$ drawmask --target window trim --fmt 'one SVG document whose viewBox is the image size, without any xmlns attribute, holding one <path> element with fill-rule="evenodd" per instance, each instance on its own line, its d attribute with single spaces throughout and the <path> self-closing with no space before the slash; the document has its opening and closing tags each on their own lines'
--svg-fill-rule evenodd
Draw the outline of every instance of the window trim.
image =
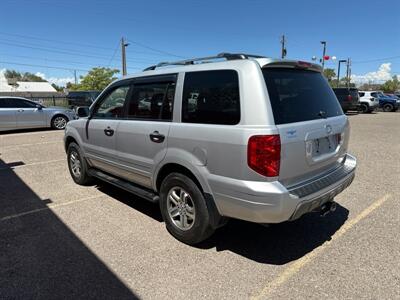
<svg viewBox="0 0 400 300">
<path fill-rule="evenodd" d="M 123 120 L 143 121 L 164 122 L 173 122 L 174 108 L 176 99 L 177 89 L 177 80 L 178 76 L 177 72 L 172 74 L 152 75 L 153 76 L 139 77 L 135 78 L 131 83 L 130 91 L 128 95 L 129 99 L 125 102 L 124 111 L 124 115 Z M 172 110 L 170 119 L 164 119 L 158 118 L 156 119 L 152 118 L 128 117 L 128 111 L 126 107 L 130 101 L 133 94 L 134 88 L 135 90 L 135 85 L 165 84 L 166 82 L 167 84 L 163 101 L 163 106 L 165 101 L 168 90 L 173 83 L 175 88 L 174 93 L 174 97 L 172 103 Z"/>
<path fill-rule="evenodd" d="M 128 87 L 128 90 L 125 99 L 124 103 L 122 116 L 125 116 L 125 109 L 127 101 L 127 99 L 130 95 L 132 88 L 132 83 L 131 81 L 127 81 L 125 80 L 111 86 L 105 90 L 94 104 L 93 109 L 91 109 L 90 115 L 90 119 L 97 120 L 120 120 L 124 117 L 114 118 L 105 117 L 107 118 L 96 117 L 95 114 L 97 111 L 99 107 L 106 100 L 109 95 L 117 89 L 123 87 Z"/>
<path fill-rule="evenodd" d="M 191 71 L 185 71 L 182 83 L 181 105 L 180 112 L 180 123 L 186 124 L 201 125 L 223 126 L 236 126 L 240 124 L 242 120 L 242 103 L 240 79 L 240 75 L 237 69 L 230 68 L 228 69 L 211 69 L 207 70 Z M 236 74 L 237 78 L 238 93 L 239 99 L 239 118 L 237 123 L 233 124 L 222 124 L 210 123 L 188 122 L 184 121 L 183 117 L 184 113 L 183 108 L 184 110 L 184 106 L 183 104 L 184 100 L 185 86 L 186 75 L 188 74 L 206 72 L 216 72 L 219 71 L 232 71 Z"/>
</svg>

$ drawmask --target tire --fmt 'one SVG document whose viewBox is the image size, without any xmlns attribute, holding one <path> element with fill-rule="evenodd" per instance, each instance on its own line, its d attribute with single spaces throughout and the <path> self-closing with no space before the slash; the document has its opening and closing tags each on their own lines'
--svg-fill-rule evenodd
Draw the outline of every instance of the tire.
<svg viewBox="0 0 400 300">
<path fill-rule="evenodd" d="M 213 234 L 214 230 L 210 223 L 210 214 L 207 208 L 206 202 L 202 193 L 197 185 L 188 177 L 179 173 L 171 173 L 162 181 L 160 192 L 160 209 L 167 229 L 175 238 L 184 243 L 192 245 L 202 242 Z"/>
<path fill-rule="evenodd" d="M 68 118 L 65 116 L 61 115 L 57 115 L 53 117 L 51 121 L 51 126 L 53 129 L 60 130 L 64 130 L 68 122 Z"/>
<path fill-rule="evenodd" d="M 67 158 L 68 168 L 72 178 L 74 182 L 80 185 L 84 185 L 85 186 L 90 185 L 94 182 L 94 178 L 88 175 L 88 166 L 86 160 L 85 160 L 79 147 L 76 143 L 73 142 L 69 144 L 67 152 Z"/>
<path fill-rule="evenodd" d="M 371 110 L 369 110 L 369 106 L 367 104 L 363 103 L 361 104 L 360 105 L 360 111 L 363 113 L 367 113 Z"/>
<path fill-rule="evenodd" d="M 394 110 L 394 106 L 392 104 L 388 103 L 387 103 L 383 105 L 383 111 L 386 112 L 390 112 Z"/>
</svg>

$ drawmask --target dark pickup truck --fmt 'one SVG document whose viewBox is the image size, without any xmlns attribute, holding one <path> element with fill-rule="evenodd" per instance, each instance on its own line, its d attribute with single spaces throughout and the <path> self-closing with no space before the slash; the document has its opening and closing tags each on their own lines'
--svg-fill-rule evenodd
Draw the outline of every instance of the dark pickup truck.
<svg viewBox="0 0 400 300">
<path fill-rule="evenodd" d="M 358 111 L 360 106 L 359 99 L 358 89 L 354 88 L 333 88 L 334 93 L 335 92 L 337 99 L 338 99 L 343 111 L 346 112 L 349 110 L 353 110 Z"/>
<path fill-rule="evenodd" d="M 68 105 L 71 107 L 87 106 L 91 105 L 100 93 L 100 91 L 72 91 L 67 94 Z"/>
</svg>

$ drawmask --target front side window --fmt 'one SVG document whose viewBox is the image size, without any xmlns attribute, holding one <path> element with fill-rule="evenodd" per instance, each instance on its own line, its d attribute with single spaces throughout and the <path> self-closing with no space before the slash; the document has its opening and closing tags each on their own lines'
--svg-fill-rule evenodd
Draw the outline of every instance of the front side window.
<svg viewBox="0 0 400 300">
<path fill-rule="evenodd" d="M 116 88 L 103 99 L 100 104 L 95 110 L 93 117 L 98 118 L 121 118 L 123 115 L 123 109 L 126 98 L 130 86 L 122 86 L 117 88 Z"/>
<path fill-rule="evenodd" d="M 216 70 L 212 71 L 188 72 L 185 75 L 182 103 L 182 122 L 191 123 L 216 124 L 234 125 L 239 123 L 240 119 L 240 111 L 239 90 L 238 75 L 236 71 L 232 70 Z"/>
<path fill-rule="evenodd" d="M 15 108 L 35 108 L 36 106 L 36 104 L 32 102 L 21 99 L 15 99 L 11 98 L 8 100 L 10 104 L 10 107 Z"/>
<path fill-rule="evenodd" d="M 127 117 L 136 119 L 163 120 L 172 120 L 172 109 L 175 91 L 175 83 L 161 82 L 163 83 L 147 83 L 135 84 L 127 107 Z"/>
</svg>

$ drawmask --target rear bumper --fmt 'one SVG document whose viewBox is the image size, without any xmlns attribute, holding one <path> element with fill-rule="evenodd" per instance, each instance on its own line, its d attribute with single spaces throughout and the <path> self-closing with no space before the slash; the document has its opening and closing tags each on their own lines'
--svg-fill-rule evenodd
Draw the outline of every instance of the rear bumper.
<svg viewBox="0 0 400 300">
<path fill-rule="evenodd" d="M 278 223 L 290 220 L 294 220 L 330 201 L 337 195 L 350 185 L 355 176 L 356 160 L 353 156 L 347 154 L 339 166 L 333 170 L 301 183 L 294 186 L 286 187 L 278 181 L 270 182 L 256 182 L 236 180 L 213 175 L 209 178 L 209 182 L 219 213 L 224 216 L 260 223 Z"/>
</svg>

